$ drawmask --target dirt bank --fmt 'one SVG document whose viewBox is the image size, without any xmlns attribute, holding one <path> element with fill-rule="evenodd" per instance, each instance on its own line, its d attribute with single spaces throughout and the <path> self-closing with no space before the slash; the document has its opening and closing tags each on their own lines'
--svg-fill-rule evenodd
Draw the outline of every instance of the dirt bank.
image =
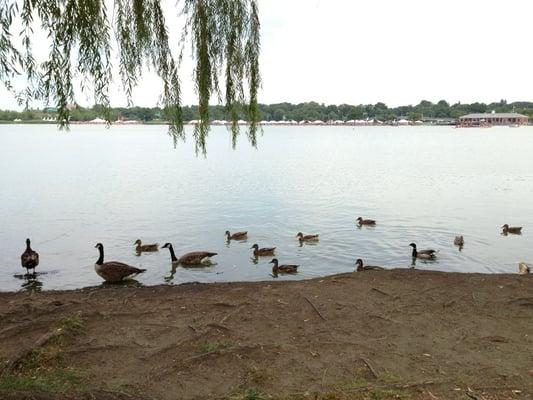
<svg viewBox="0 0 533 400">
<path fill-rule="evenodd" d="M 263 398 L 378 399 L 394 398 L 421 399 L 533 399 L 533 276 L 440 273 L 409 270 L 392 270 L 338 275 L 310 281 L 215 284 L 193 284 L 139 288 L 109 287 L 60 292 L 0 294 L 0 355 L 4 368 L 0 389 L 0 398 L 194 399 L 213 398 L 259 399 Z"/>
</svg>

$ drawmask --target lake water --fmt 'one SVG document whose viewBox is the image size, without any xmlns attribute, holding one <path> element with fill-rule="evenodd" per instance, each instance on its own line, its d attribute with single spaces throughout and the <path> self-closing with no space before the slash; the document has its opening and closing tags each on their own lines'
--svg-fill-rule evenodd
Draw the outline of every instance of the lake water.
<svg viewBox="0 0 533 400">
<path fill-rule="evenodd" d="M 229 134 L 224 127 L 213 127 L 208 142 L 208 158 L 196 157 L 191 139 L 174 149 L 164 126 L 125 126 L 106 129 L 100 126 L 72 126 L 71 133 L 60 132 L 52 125 L 0 125 L 0 291 L 20 290 L 25 283 L 20 262 L 26 236 L 32 239 L 33 247 L 40 253 L 39 280 L 43 289 L 70 289 L 101 284 L 93 268 L 98 255 L 94 245 L 102 241 L 106 250 L 106 259 L 126 262 L 149 270 L 137 278 L 144 285 L 164 283 L 271 280 L 270 257 L 252 261 L 250 245 L 276 246 L 279 262 L 301 264 L 299 275 L 277 279 L 299 279 L 352 271 L 355 259 L 361 256 L 368 264 L 407 268 L 411 263 L 409 242 L 440 250 L 436 263 L 417 262 L 416 268 L 446 271 L 516 273 L 518 261 L 533 261 L 533 127 L 476 129 L 457 129 L 447 127 L 265 127 L 257 149 L 251 148 L 242 134 L 237 149 L 232 151 Z M 177 254 L 195 250 L 217 251 L 216 265 L 202 269 L 180 268 L 172 273 L 168 250 L 136 257 L 132 243 L 140 237 L 146 244 L 172 242 Z M 298 231 L 321 234 L 319 244 L 300 247 L 295 235 Z M 248 242 L 226 244 L 224 231 L 249 230 Z M 503 223 L 525 226 L 522 236 L 500 236 Z M 360 216 L 379 220 L 376 228 L 356 228 L 355 219 Z M 466 244 L 461 252 L 452 244 L 455 234 L 464 234 Z"/>
</svg>

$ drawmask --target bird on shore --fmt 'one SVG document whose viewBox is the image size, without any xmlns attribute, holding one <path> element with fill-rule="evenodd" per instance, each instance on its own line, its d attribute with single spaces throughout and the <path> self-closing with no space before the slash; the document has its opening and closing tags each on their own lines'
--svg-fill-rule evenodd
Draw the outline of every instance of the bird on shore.
<svg viewBox="0 0 533 400">
<path fill-rule="evenodd" d="M 270 261 L 270 264 L 275 264 L 273 265 L 273 269 L 272 271 L 275 276 L 279 273 L 284 274 L 292 274 L 297 273 L 297 268 L 298 270 L 299 265 L 295 265 L 285 264 L 279 265 L 278 259 L 276 258 L 275 258 Z"/>
<path fill-rule="evenodd" d="M 180 264 L 185 265 L 201 265 L 211 257 L 212 257 L 218 254 L 214 252 L 201 251 L 190 252 L 183 255 L 179 258 L 176 257 L 173 247 L 171 243 L 165 243 L 161 248 L 168 248 L 170 253 L 172 265 L 176 265 Z"/>
<path fill-rule="evenodd" d="M 250 249 L 254 249 L 253 254 L 255 256 L 267 256 L 274 255 L 275 250 L 276 248 L 275 247 L 271 248 L 259 248 L 258 244 L 254 244 Z"/>
<path fill-rule="evenodd" d="M 455 236 L 454 243 L 454 245 L 461 247 L 465 246 L 464 245 L 464 239 L 462 235 L 458 236 Z"/>
<path fill-rule="evenodd" d="M 360 226 L 365 225 L 369 226 L 373 226 L 376 225 L 376 221 L 371 219 L 363 219 L 362 217 L 358 217 L 357 219 L 359 227 Z"/>
<path fill-rule="evenodd" d="M 409 246 L 413 248 L 412 253 L 412 257 L 415 258 L 428 260 L 432 260 L 436 258 L 436 251 L 431 249 L 423 250 L 417 250 L 417 247 L 415 243 L 410 243 Z"/>
<path fill-rule="evenodd" d="M 375 270 L 373 271 L 380 271 L 385 269 L 383 267 L 375 266 L 368 266 L 363 264 L 363 260 L 361 259 L 357 259 L 355 264 L 356 266 L 356 271 L 358 272 Z"/>
<path fill-rule="evenodd" d="M 21 264 L 24 269 L 25 267 L 29 276 L 29 270 L 33 268 L 33 275 L 35 275 L 35 268 L 39 263 L 39 257 L 38 253 L 31 249 L 30 238 L 26 238 L 26 250 L 22 253 L 21 258 Z"/>
<path fill-rule="evenodd" d="M 104 262 L 104 247 L 100 242 L 95 245 L 99 252 L 99 257 L 95 264 L 95 270 L 98 275 L 103 278 L 106 282 L 115 283 L 120 282 L 127 278 L 130 278 L 138 274 L 142 273 L 146 271 L 146 269 L 140 269 L 120 262 L 114 261 Z"/>
<path fill-rule="evenodd" d="M 504 224 L 502 227 L 503 231 L 502 232 L 503 235 L 506 235 L 510 233 L 513 234 L 521 234 L 522 227 L 511 227 L 507 224 Z"/>
<path fill-rule="evenodd" d="M 520 262 L 519 265 L 519 273 L 522 274 L 529 274 L 531 271 L 531 266 L 528 264 L 524 262 Z"/>
<path fill-rule="evenodd" d="M 247 239 L 247 233 L 249 232 L 245 231 L 237 232 L 232 234 L 228 231 L 226 231 L 225 234 L 227 238 L 228 241 L 233 240 L 243 240 Z"/>
<path fill-rule="evenodd" d="M 319 234 L 313 234 L 305 235 L 301 232 L 298 232 L 296 236 L 300 242 L 312 242 L 319 241 Z"/>
<path fill-rule="evenodd" d="M 136 251 L 137 253 L 146 252 L 154 252 L 158 251 L 158 244 L 149 244 L 143 245 L 140 239 L 137 239 L 134 245 L 136 245 Z"/>
</svg>

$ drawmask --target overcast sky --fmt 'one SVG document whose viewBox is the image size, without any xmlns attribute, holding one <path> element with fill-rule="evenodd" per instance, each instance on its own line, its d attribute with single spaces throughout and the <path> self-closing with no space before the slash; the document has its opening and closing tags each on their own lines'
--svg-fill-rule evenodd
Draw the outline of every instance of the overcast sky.
<svg viewBox="0 0 533 400">
<path fill-rule="evenodd" d="M 531 48 L 533 37 L 533 0 L 259 0 L 262 38 L 261 68 L 263 79 L 263 86 L 259 99 L 262 103 L 315 101 L 330 104 L 353 104 L 383 102 L 391 106 L 417 103 L 424 99 L 434 101 L 442 99 L 452 102 L 533 100 L 533 58 Z M 136 105 L 154 106 L 158 99 L 160 84 L 155 84 L 153 75 L 147 75 L 133 97 Z M 185 66 L 182 76 L 184 104 L 196 104 L 189 61 Z M 14 99 L 2 88 L 0 92 L 0 108 L 17 108 Z M 112 99 L 113 105 L 125 105 L 124 94 L 115 87 Z M 80 97 L 77 102 L 86 105 L 91 104 L 91 97 Z"/>
</svg>

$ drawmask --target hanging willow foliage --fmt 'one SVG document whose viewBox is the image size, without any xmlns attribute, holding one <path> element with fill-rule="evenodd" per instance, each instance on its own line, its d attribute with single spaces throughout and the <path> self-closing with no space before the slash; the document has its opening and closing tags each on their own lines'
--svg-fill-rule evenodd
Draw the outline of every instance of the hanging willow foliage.
<svg viewBox="0 0 533 400">
<path fill-rule="evenodd" d="M 180 0 L 176 20 L 185 21 L 179 43 L 179 50 L 174 56 L 170 47 L 166 19 L 159 0 L 114 0 L 112 13 L 108 12 L 105 0 L 0 0 L 0 79 L 7 88 L 14 91 L 12 81 L 17 75 L 25 74 L 28 84 L 26 90 L 15 92 L 19 101 L 26 104 L 34 100 L 41 100 L 57 106 L 60 127 L 68 126 L 69 114 L 68 104 L 74 103 L 74 82 L 81 82 L 84 90 L 92 87 L 95 102 L 108 109 L 110 85 L 112 81 L 112 35 L 116 40 L 116 50 L 120 71 L 120 77 L 130 105 L 133 90 L 139 82 L 144 66 L 154 70 L 162 80 L 163 86 L 161 101 L 174 143 L 184 136 L 181 105 L 179 69 L 185 44 L 190 43 L 195 64 L 194 75 L 198 96 L 200 120 L 193 130 L 197 152 L 206 152 L 206 140 L 209 129 L 209 100 L 215 96 L 225 103 L 228 117 L 232 122 L 232 139 L 235 146 L 239 130 L 238 119 L 242 116 L 249 121 L 248 137 L 252 145 L 256 144 L 257 123 L 259 118 L 257 92 L 260 85 L 259 62 L 260 38 L 257 0 Z M 46 34 L 51 45 L 46 62 L 38 63 L 33 56 L 32 46 L 35 24 Z M 23 30 L 14 34 L 15 25 Z"/>
</svg>

